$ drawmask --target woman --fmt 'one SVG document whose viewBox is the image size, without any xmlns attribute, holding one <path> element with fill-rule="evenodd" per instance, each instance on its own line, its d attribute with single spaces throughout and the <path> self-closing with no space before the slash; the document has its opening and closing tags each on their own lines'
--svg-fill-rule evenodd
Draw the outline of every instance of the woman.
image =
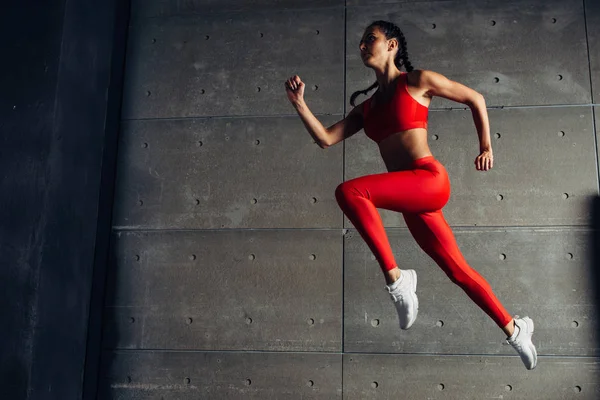
<svg viewBox="0 0 600 400">
<path fill-rule="evenodd" d="M 414 70 L 408 58 L 406 40 L 397 25 L 384 21 L 375 21 L 365 31 L 359 45 L 363 64 L 374 70 L 377 80 L 369 89 L 353 93 L 350 102 L 353 107 L 356 97 L 378 87 L 377 91 L 369 98 L 351 110 L 347 117 L 326 129 L 313 115 L 304 101 L 304 84 L 297 75 L 286 81 L 286 94 L 319 147 L 327 148 L 364 129 L 366 135 L 377 143 L 388 172 L 360 177 L 340 184 L 335 193 L 338 204 L 359 232 L 377 259 L 386 279 L 386 287 L 397 309 L 401 329 L 408 329 L 417 317 L 418 301 L 416 294 L 417 275 L 414 270 L 400 270 L 395 261 L 377 207 L 401 212 L 411 233 L 419 245 L 444 271 L 507 335 L 507 340 L 519 354 L 527 369 L 534 369 L 538 360 L 536 350 L 531 340 L 534 328 L 532 320 L 527 317 L 513 319 L 498 300 L 486 280 L 467 264 L 456 244 L 454 236 L 441 211 L 450 196 L 450 184 L 447 172 L 442 164 L 433 157 L 427 142 L 427 125 L 428 107 L 433 96 L 439 96 L 468 105 L 471 109 L 480 142 L 480 153 L 474 161 L 477 170 L 486 171 L 493 167 L 493 157 L 486 106 L 483 96 L 475 91 L 432 71 Z M 404 67 L 407 72 L 401 72 L 399 67 Z"/>
</svg>

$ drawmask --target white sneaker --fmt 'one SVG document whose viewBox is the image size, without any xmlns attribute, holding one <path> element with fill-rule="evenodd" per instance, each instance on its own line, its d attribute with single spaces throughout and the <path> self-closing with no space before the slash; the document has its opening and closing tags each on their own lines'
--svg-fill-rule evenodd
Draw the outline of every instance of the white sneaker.
<svg viewBox="0 0 600 400">
<path fill-rule="evenodd" d="M 506 340 L 518 353 L 525 366 L 529 370 L 535 369 L 537 362 L 537 351 L 531 340 L 532 335 L 534 331 L 534 322 L 528 317 L 520 318 L 516 315 L 514 319 L 515 323 L 515 331 L 511 337 Z"/>
<path fill-rule="evenodd" d="M 399 319 L 399 324 L 401 329 L 407 329 L 411 327 L 417 316 L 418 312 L 418 299 L 416 294 L 417 278 L 416 272 L 413 270 L 402 270 L 400 279 L 390 285 L 385 286 L 395 304 Z"/>
</svg>

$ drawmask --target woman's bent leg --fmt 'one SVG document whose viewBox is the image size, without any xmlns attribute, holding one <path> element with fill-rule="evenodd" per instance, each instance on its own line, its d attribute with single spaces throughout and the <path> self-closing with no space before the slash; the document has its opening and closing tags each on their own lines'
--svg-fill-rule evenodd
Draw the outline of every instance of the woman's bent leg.
<svg viewBox="0 0 600 400">
<path fill-rule="evenodd" d="M 473 301 L 496 322 L 500 328 L 504 328 L 512 319 L 493 292 L 488 282 L 476 271 L 468 265 L 459 249 L 453 234 L 443 215 L 442 210 L 433 212 L 421 213 L 403 213 L 404 218 L 411 233 L 419 245 L 442 269 L 452 281 L 462 288 Z"/>
<path fill-rule="evenodd" d="M 368 187 L 371 187 L 371 176 L 372 175 L 344 182 L 338 186 L 335 192 L 336 199 L 340 207 L 344 213 L 350 220 L 368 246 L 379 263 L 381 268 L 384 272 L 392 270 L 397 266 L 379 213 L 370 198 Z"/>
<path fill-rule="evenodd" d="M 439 209 L 446 203 L 449 195 L 449 182 L 443 166 L 436 161 L 423 165 L 418 169 L 369 175 L 346 181 L 337 187 L 335 194 L 338 203 L 340 207 L 361 235 L 375 256 L 384 272 L 394 269 L 396 265 L 388 239 L 379 213 L 376 208 L 381 208 L 399 212 L 420 212 Z M 420 162 L 424 163 L 433 157 L 429 157 Z"/>
</svg>

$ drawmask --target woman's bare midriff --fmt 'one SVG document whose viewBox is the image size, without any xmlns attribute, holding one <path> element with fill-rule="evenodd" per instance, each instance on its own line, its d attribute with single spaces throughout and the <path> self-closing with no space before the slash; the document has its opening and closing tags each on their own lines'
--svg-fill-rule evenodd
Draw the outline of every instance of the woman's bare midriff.
<svg viewBox="0 0 600 400">
<path fill-rule="evenodd" d="M 417 159 L 428 156 L 432 156 L 427 140 L 427 130 L 422 128 L 417 128 L 395 133 L 387 137 L 379 143 L 379 150 L 388 171 L 390 172 L 410 169 L 412 162 Z"/>
</svg>

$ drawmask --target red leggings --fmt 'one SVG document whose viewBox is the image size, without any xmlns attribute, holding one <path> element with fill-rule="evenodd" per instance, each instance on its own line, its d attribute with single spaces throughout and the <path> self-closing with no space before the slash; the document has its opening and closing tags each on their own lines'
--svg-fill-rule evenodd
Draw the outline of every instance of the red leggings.
<svg viewBox="0 0 600 400">
<path fill-rule="evenodd" d="M 335 193 L 338 204 L 359 232 L 377 259 L 383 271 L 389 271 L 397 266 L 380 216 L 376 208 L 401 212 L 408 228 L 418 244 L 442 269 L 452 281 L 462 288 L 472 300 L 494 320 L 499 327 L 505 327 L 512 319 L 494 294 L 488 282 L 478 273 L 468 265 L 458 247 L 454 236 L 441 211 L 449 199 L 450 193 L 450 181 L 446 170 L 443 165 L 432 156 L 428 156 L 415 161 L 409 170 L 369 175 L 346 181 L 338 186 Z"/>
</svg>

